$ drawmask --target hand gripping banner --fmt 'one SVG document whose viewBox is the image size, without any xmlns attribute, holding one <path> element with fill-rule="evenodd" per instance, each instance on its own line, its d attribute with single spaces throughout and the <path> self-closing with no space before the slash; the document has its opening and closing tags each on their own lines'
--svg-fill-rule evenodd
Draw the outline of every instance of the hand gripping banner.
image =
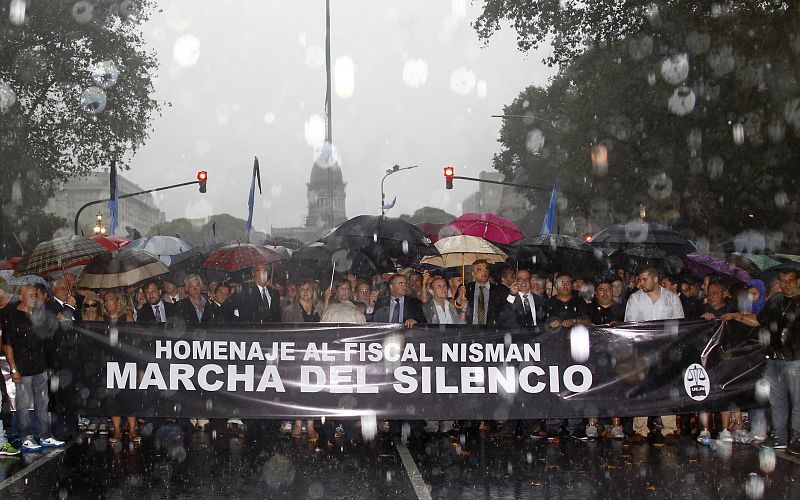
<svg viewBox="0 0 800 500">
<path fill-rule="evenodd" d="M 624 324 L 616 327 L 577 327 L 571 330 L 490 330 L 461 326 L 432 326 L 406 329 L 399 325 L 282 324 L 267 328 L 230 325 L 165 329 L 130 326 L 109 327 L 99 324 L 78 324 L 57 339 L 58 363 L 51 382 L 61 406 L 83 415 L 119 415 L 151 417 L 237 417 L 254 418 L 375 416 L 393 419 L 519 419 L 599 416 L 643 416 L 758 407 L 754 390 L 765 356 L 756 331 L 712 322 L 683 320 Z"/>
</svg>

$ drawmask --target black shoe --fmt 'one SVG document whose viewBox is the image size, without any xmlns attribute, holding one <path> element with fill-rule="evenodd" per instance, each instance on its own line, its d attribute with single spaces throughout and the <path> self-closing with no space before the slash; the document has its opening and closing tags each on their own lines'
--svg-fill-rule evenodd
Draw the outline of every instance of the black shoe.
<svg viewBox="0 0 800 500">
<path fill-rule="evenodd" d="M 794 438 L 790 443 L 787 449 L 787 452 L 794 455 L 800 455 L 800 438 Z"/>
<path fill-rule="evenodd" d="M 650 433 L 650 435 L 648 439 L 651 445 L 662 445 L 666 442 L 665 441 L 664 437 L 660 430 L 656 430 L 656 431 Z"/>
<path fill-rule="evenodd" d="M 776 450 L 787 450 L 787 445 L 783 442 L 775 438 L 772 438 L 765 441 L 761 444 L 761 447 L 768 448 L 772 448 Z"/>
</svg>

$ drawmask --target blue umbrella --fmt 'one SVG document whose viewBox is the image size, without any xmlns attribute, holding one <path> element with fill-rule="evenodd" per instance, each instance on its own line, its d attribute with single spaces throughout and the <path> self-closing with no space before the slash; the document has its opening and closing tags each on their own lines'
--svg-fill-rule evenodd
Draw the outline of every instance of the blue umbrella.
<svg viewBox="0 0 800 500">
<path fill-rule="evenodd" d="M 0 270 L 0 279 L 5 280 L 8 285 L 15 286 L 41 284 L 47 284 L 47 281 L 42 277 L 35 275 L 28 275 L 13 277 L 13 270 Z"/>
</svg>

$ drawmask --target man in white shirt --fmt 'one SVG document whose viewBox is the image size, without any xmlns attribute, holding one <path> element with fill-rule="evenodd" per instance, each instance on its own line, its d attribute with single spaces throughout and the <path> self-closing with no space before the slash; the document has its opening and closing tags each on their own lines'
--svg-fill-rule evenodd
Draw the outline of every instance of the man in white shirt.
<svg viewBox="0 0 800 500">
<path fill-rule="evenodd" d="M 655 268 L 647 267 L 639 271 L 639 290 L 630 296 L 627 303 L 625 317 L 625 322 L 636 321 L 646 321 L 676 319 L 684 318 L 683 310 L 679 296 L 662 287 L 659 282 L 659 273 Z M 677 437 L 676 415 L 661 416 L 663 426 L 660 433 L 667 441 L 674 441 Z M 642 442 L 646 440 L 649 433 L 647 422 L 647 417 L 635 417 L 633 425 L 635 433 L 633 437 L 634 441 Z"/>
<path fill-rule="evenodd" d="M 456 309 L 448 299 L 448 286 L 444 278 L 439 277 L 435 277 L 431 280 L 430 287 L 432 291 L 432 300 L 423 303 L 422 307 L 426 318 L 429 324 L 464 324 L 464 320 Z M 427 294 L 427 289 L 422 291 Z"/>
<path fill-rule="evenodd" d="M 541 298 L 535 296 L 531 289 L 532 280 L 530 271 L 526 269 L 521 269 L 516 272 L 515 280 L 511 285 L 507 301 L 511 304 L 515 314 L 516 322 L 519 326 L 528 327 L 534 327 L 539 325 L 542 321 L 544 317 L 543 303 Z"/>
</svg>

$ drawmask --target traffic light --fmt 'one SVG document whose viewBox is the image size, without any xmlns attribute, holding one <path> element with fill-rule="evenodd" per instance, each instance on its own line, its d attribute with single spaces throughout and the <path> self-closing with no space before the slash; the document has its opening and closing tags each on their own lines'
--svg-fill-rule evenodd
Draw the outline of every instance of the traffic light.
<svg viewBox="0 0 800 500">
<path fill-rule="evenodd" d="M 197 174 L 197 179 L 199 183 L 199 192 L 202 193 L 206 193 L 207 172 L 205 171 L 199 171 Z"/>
<path fill-rule="evenodd" d="M 444 168 L 444 174 L 446 182 L 446 189 L 452 189 L 453 187 L 454 168 L 450 166 Z"/>
</svg>

